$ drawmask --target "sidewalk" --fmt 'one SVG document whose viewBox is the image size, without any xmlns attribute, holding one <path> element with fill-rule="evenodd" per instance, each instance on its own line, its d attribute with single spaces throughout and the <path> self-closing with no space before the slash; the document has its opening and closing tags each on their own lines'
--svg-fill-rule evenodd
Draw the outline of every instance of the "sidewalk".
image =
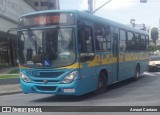
<svg viewBox="0 0 160 115">
<path fill-rule="evenodd" d="M 12 82 L 17 80 L 13 80 L 13 78 L 8 78 L 6 79 L 0 79 L 0 96 L 3 95 L 7 95 L 17 93 L 21 93 L 21 90 L 19 82 Z M 13 70 L 18 69 L 18 67 L 12 67 L 8 68 L 0 68 L 0 75 L 11 75 L 13 74 L 8 74 L 9 72 Z M 18 78 L 17 79 L 18 81 Z"/>
<path fill-rule="evenodd" d="M 20 86 L 20 84 L 9 84 L 5 85 L 0 85 L 0 96 L 3 95 L 7 95 L 11 94 L 20 93 L 22 92 Z"/>
</svg>

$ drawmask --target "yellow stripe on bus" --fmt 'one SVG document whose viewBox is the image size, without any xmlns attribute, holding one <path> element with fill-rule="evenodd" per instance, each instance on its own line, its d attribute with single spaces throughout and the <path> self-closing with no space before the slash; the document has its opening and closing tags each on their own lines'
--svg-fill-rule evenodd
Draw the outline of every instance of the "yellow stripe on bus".
<svg viewBox="0 0 160 115">
<path fill-rule="evenodd" d="M 117 57 L 112 57 L 112 54 L 108 54 L 104 56 L 102 55 L 103 56 L 99 55 L 96 55 L 94 59 L 92 60 L 94 61 L 90 61 L 86 62 L 88 67 L 90 67 L 102 65 L 112 64 L 117 63 Z M 122 53 L 124 54 L 120 54 L 119 57 L 119 62 L 133 61 L 140 60 L 147 60 L 149 55 L 148 53 L 142 53 L 136 54 L 132 53 L 128 54 L 126 53 Z M 75 63 L 71 65 L 63 67 L 57 68 L 60 69 L 71 69 L 76 68 L 74 69 L 79 68 L 83 68 L 83 64 L 78 62 L 76 63 Z M 26 67 L 25 67 L 19 64 L 19 68 L 28 68 Z"/>
<path fill-rule="evenodd" d="M 59 69 L 71 69 L 76 68 L 74 69 L 78 68 L 82 68 L 82 64 L 81 64 L 77 62 L 78 63 L 75 63 L 69 66 L 62 67 Z"/>
</svg>

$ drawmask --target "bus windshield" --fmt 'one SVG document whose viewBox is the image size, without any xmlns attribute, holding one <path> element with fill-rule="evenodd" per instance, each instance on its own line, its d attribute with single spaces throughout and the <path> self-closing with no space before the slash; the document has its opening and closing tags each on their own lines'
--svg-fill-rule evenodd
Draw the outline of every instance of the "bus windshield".
<svg viewBox="0 0 160 115">
<path fill-rule="evenodd" d="M 71 28 L 66 28 L 55 27 L 57 28 L 43 29 L 28 29 L 21 31 L 18 32 L 18 46 L 19 62 L 21 65 L 29 67 L 57 67 L 66 66 L 71 64 L 75 61 L 76 57 L 75 48 L 74 29 L 70 27 Z"/>
</svg>

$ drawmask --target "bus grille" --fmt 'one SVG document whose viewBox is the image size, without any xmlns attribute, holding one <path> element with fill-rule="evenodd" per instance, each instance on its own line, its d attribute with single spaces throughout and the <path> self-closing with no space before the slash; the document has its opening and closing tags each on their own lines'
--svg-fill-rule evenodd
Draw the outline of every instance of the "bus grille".
<svg viewBox="0 0 160 115">
<path fill-rule="evenodd" d="M 40 72 L 40 74 L 38 76 L 37 74 L 35 75 L 33 74 L 34 77 L 47 78 L 56 78 L 63 74 L 63 72 Z"/>
<path fill-rule="evenodd" d="M 52 91 L 56 90 L 56 87 L 54 86 L 37 86 L 38 91 L 39 90 L 46 91 Z"/>
<path fill-rule="evenodd" d="M 58 83 L 60 81 L 58 80 L 47 80 L 47 83 Z M 44 83 L 44 80 L 32 80 L 36 83 Z"/>
</svg>

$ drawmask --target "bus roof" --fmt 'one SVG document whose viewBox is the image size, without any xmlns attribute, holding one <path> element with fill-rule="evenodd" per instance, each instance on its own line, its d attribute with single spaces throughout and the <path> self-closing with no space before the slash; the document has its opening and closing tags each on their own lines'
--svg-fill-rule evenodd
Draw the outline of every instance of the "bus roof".
<svg viewBox="0 0 160 115">
<path fill-rule="evenodd" d="M 21 17 L 32 15 L 45 13 L 60 12 L 70 12 L 77 13 L 81 11 L 75 10 L 42 10 L 44 11 L 39 11 L 26 14 L 22 15 Z"/>
<path fill-rule="evenodd" d="M 32 15 L 45 13 L 60 12 L 70 12 L 78 15 L 82 18 L 91 20 L 98 23 L 103 23 L 101 24 L 105 23 L 109 25 L 117 27 L 122 29 L 127 30 L 134 32 L 141 33 L 146 34 L 144 35 L 148 34 L 148 32 L 138 29 L 122 24 L 114 21 L 112 21 L 108 19 L 97 16 L 92 14 L 88 12 L 75 10 L 43 10 L 45 11 L 40 11 L 26 14 L 21 16 L 22 17 Z"/>
<path fill-rule="evenodd" d="M 149 33 L 143 30 L 137 29 L 124 24 L 119 23 L 114 21 L 112 21 L 108 19 L 97 16 L 90 13 L 84 12 L 80 12 L 80 16 L 83 18 L 87 19 L 100 23 L 104 24 L 105 23 L 108 25 L 114 26 L 122 29 L 127 30 L 134 32 L 146 34 L 147 34 Z"/>
</svg>

